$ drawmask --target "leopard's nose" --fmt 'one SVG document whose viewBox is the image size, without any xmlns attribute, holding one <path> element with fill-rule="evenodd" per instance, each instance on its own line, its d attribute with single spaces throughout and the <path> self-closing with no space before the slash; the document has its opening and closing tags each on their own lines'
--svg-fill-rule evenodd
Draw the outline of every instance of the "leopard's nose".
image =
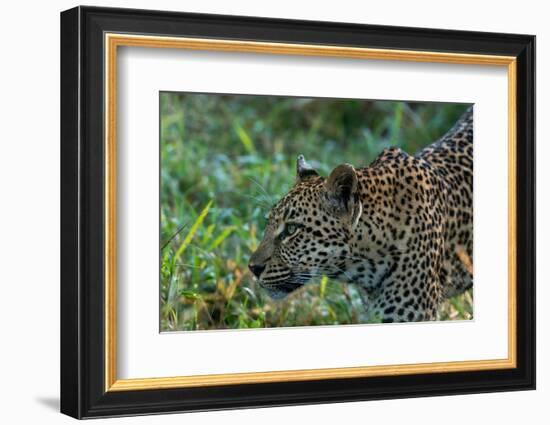
<svg viewBox="0 0 550 425">
<path fill-rule="evenodd" d="M 258 279 L 260 277 L 261 273 L 265 270 L 266 266 L 264 265 L 260 265 L 251 263 L 250 262 L 248 266 L 250 270 Z"/>
</svg>

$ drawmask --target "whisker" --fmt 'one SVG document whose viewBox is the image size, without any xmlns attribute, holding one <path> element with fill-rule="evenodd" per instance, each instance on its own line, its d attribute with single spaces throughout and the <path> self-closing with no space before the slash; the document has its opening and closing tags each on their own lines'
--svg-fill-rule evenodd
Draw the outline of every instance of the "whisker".
<svg viewBox="0 0 550 425">
<path fill-rule="evenodd" d="M 352 277 L 346 270 L 342 269 L 338 269 L 336 270 L 326 270 L 319 272 L 294 272 L 296 277 L 297 276 L 301 276 L 306 277 L 310 279 L 317 277 L 323 277 L 325 276 L 334 278 L 336 273 L 342 273 L 348 280 L 352 281 L 353 279 Z"/>
<path fill-rule="evenodd" d="M 353 281 L 354 280 L 350 274 L 344 270 L 341 270 L 341 274 L 342 273 L 351 281 Z"/>
<path fill-rule="evenodd" d="M 254 200 L 262 209 L 271 209 L 272 205 L 272 204 L 268 202 L 258 198 L 252 195 L 247 194 L 243 194 L 235 191 L 230 191 L 230 193 L 232 193 L 238 196 L 243 197 Z"/>
<path fill-rule="evenodd" d="M 212 252 L 207 251 L 195 244 L 189 244 L 188 246 L 196 249 L 201 252 L 208 257 L 213 258 L 218 258 L 218 256 Z"/>
<path fill-rule="evenodd" d="M 368 259 L 364 257 L 360 257 L 345 255 L 340 255 L 336 257 L 339 258 L 346 258 L 356 260 L 364 261 L 368 261 Z"/>
<path fill-rule="evenodd" d="M 258 186 L 264 193 L 268 198 L 269 199 L 273 198 L 259 182 L 252 177 L 248 176 L 247 178 Z"/>
<path fill-rule="evenodd" d="M 307 279 L 311 279 L 314 278 L 327 276 L 328 273 L 314 273 L 305 272 L 301 273 L 295 273 L 294 276 L 295 277 Z"/>
<path fill-rule="evenodd" d="M 262 284 L 268 284 L 266 285 L 273 284 L 273 282 L 283 282 L 285 281 L 291 276 L 289 272 L 288 274 L 277 276 L 275 278 L 267 280 L 263 279 L 262 280 Z"/>
</svg>

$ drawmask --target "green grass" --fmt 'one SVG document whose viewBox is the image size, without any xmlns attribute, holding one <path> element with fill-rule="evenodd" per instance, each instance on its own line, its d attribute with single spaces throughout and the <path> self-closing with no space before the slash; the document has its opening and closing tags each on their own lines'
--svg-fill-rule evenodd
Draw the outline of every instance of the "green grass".
<svg viewBox="0 0 550 425">
<path fill-rule="evenodd" d="M 364 311 L 357 289 L 353 286 L 323 278 L 298 290 L 285 300 L 273 302 L 255 283 L 247 268 L 248 259 L 261 239 L 266 214 L 274 203 L 289 190 L 295 180 L 295 158 L 300 153 L 325 176 L 339 163 L 350 162 L 358 167 L 367 165 L 387 146 L 398 146 L 411 154 L 440 137 L 456 120 L 465 109 L 464 105 L 318 99 L 248 96 L 229 96 L 161 93 L 161 288 L 161 331 L 181 330 L 249 328 L 365 323 L 373 321 Z M 472 318 L 472 296 L 468 293 L 448 301 L 441 309 L 442 320 Z"/>
</svg>

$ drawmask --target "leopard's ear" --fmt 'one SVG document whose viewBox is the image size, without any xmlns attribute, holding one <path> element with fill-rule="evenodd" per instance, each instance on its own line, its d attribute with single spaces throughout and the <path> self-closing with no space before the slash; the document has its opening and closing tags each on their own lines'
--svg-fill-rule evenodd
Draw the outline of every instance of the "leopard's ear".
<svg viewBox="0 0 550 425">
<path fill-rule="evenodd" d="M 297 183 L 304 181 L 312 177 L 318 176 L 317 171 L 312 168 L 305 160 L 304 156 L 300 154 L 297 159 L 297 163 L 296 168 L 297 173 L 296 177 Z"/>
<path fill-rule="evenodd" d="M 326 199 L 328 203 L 328 207 L 334 212 L 339 215 L 348 218 L 352 227 L 356 227 L 362 212 L 362 202 L 361 204 L 358 188 L 359 185 L 356 171 L 352 165 L 348 164 L 341 164 L 333 170 L 325 183 Z"/>
</svg>

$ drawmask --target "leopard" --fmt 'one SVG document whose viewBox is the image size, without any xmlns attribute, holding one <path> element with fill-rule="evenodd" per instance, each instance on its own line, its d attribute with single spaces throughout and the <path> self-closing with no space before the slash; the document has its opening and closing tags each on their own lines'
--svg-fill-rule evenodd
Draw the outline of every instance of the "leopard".
<svg viewBox="0 0 550 425">
<path fill-rule="evenodd" d="M 299 154 L 296 163 L 296 177 L 292 187 L 269 211 L 262 239 L 250 257 L 248 267 L 260 286 L 273 299 L 280 300 L 321 275 L 344 284 L 352 284 L 358 287 L 365 310 L 382 323 L 431 321 L 438 320 L 438 309 L 444 301 L 473 287 L 473 118 L 473 106 L 469 106 L 453 127 L 436 141 L 412 155 L 397 147 L 386 148 L 367 167 L 357 168 L 348 163 L 338 164 L 325 179 Z"/>
</svg>

